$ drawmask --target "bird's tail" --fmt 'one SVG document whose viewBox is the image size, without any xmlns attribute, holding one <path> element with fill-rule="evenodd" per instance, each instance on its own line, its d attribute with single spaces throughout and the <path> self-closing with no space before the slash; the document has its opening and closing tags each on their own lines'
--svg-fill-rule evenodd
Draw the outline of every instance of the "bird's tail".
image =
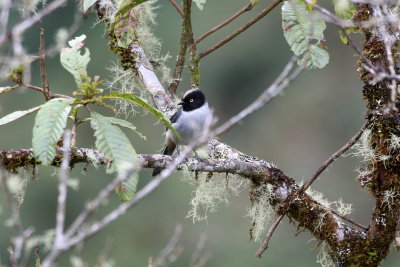
<svg viewBox="0 0 400 267">
<path fill-rule="evenodd" d="M 170 142 L 164 149 L 163 154 L 166 155 L 172 155 L 176 147 L 176 145 L 172 142 Z M 161 171 L 165 168 L 154 168 L 152 175 L 153 177 L 161 173 Z"/>
</svg>

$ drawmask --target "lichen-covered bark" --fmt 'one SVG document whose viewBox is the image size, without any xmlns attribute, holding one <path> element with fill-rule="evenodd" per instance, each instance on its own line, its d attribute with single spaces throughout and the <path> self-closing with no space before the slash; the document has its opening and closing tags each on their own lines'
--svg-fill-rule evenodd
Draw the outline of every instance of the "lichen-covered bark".
<svg viewBox="0 0 400 267">
<path fill-rule="evenodd" d="M 393 142 L 392 138 L 400 134 L 399 124 L 400 120 L 398 97 L 395 102 L 395 109 L 391 104 L 391 92 L 390 85 L 391 81 L 385 80 L 373 83 L 374 76 L 366 70 L 361 68 L 361 79 L 364 83 L 363 94 L 368 109 L 367 118 L 371 126 L 370 146 L 374 152 L 374 157 L 367 163 L 365 175 L 359 177 L 361 184 L 367 187 L 375 199 L 375 205 L 366 238 L 363 242 L 362 249 L 354 249 L 352 264 L 359 266 L 377 266 L 386 257 L 395 238 L 395 234 L 398 227 L 399 217 L 400 191 L 400 164 L 399 149 Z M 385 24 L 386 37 L 378 27 L 370 29 L 362 29 L 365 36 L 362 52 L 371 62 L 375 66 L 389 73 L 389 65 L 385 43 L 396 35 L 389 26 Z M 369 19 L 374 13 L 373 7 L 368 4 L 357 4 L 358 13 L 355 17 L 355 22 L 360 23 Z M 395 41 L 390 48 L 393 55 L 394 64 L 398 63 L 397 51 L 399 42 Z M 364 63 L 361 59 L 358 63 Z"/>
</svg>

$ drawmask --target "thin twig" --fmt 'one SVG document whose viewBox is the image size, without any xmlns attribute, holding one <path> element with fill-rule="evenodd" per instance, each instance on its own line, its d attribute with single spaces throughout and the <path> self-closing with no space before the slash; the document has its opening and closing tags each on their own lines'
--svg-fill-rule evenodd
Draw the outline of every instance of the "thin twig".
<svg viewBox="0 0 400 267">
<path fill-rule="evenodd" d="M 200 43 L 200 42 L 211 34 L 217 31 L 227 25 L 231 22 L 237 18 L 241 15 L 248 11 L 250 11 L 253 7 L 252 3 L 249 3 L 247 4 L 237 12 L 229 18 L 227 20 L 211 29 L 205 33 L 200 37 L 196 40 L 196 44 Z"/>
<path fill-rule="evenodd" d="M 305 183 L 302 186 L 298 191 L 292 192 L 286 199 L 283 204 L 282 213 L 271 227 L 266 236 L 261 247 L 259 249 L 256 254 L 257 257 L 260 257 L 263 252 L 268 248 L 268 244 L 271 237 L 275 229 L 278 225 L 287 212 L 290 205 L 293 199 L 293 195 L 299 196 L 305 192 L 309 187 L 321 174 L 326 168 L 340 156 L 356 143 L 369 124 L 366 122 L 356 134 L 343 146 L 328 158 L 323 164 L 309 180 Z M 340 217 L 344 219 L 365 230 L 368 228 L 358 223 L 353 220 L 348 218 L 329 208 L 331 212 Z M 319 203 L 315 201 L 315 203 Z"/>
<path fill-rule="evenodd" d="M 213 133 L 216 136 L 221 134 L 225 132 L 238 122 L 255 111 L 263 106 L 275 97 L 281 93 L 283 89 L 287 87 L 300 73 L 303 69 L 302 65 L 298 67 L 290 74 L 290 73 L 297 59 L 294 55 L 284 68 L 280 75 L 276 79 L 260 96 L 247 107 L 240 112 L 236 115 L 232 117 L 226 122 L 215 130 Z"/>
<path fill-rule="evenodd" d="M 178 58 L 175 67 L 172 81 L 168 88 L 168 92 L 172 95 L 176 93 L 177 88 L 179 84 L 184 65 L 185 61 L 188 44 L 189 33 L 187 25 L 190 20 L 190 7 L 188 10 L 187 5 L 187 3 L 185 6 L 186 1 L 190 1 L 190 5 L 191 4 L 191 0 L 186 0 L 184 2 L 184 9 L 185 12 L 183 16 L 181 35 L 180 42 L 180 47 L 178 55 Z"/>
<path fill-rule="evenodd" d="M 173 0 L 169 0 L 170 2 L 175 8 L 182 18 L 184 17 L 184 15 L 179 5 Z"/>
<path fill-rule="evenodd" d="M 366 122 L 364 124 L 356 134 L 343 146 L 333 154 L 321 165 L 313 176 L 305 183 L 301 187 L 298 192 L 299 195 L 305 192 L 309 187 L 321 174 L 328 166 L 344 153 L 356 143 L 370 123 Z"/>
<path fill-rule="evenodd" d="M 170 239 L 168 243 L 154 260 L 150 266 L 154 267 L 158 267 L 167 266 L 176 261 L 176 260 L 183 251 L 183 247 L 179 242 L 182 234 L 182 230 L 183 228 L 181 224 L 177 224 L 175 228 L 174 232 Z"/>
<path fill-rule="evenodd" d="M 246 30 L 266 15 L 271 11 L 279 4 L 284 0 L 275 0 L 273 3 L 259 13 L 258 15 L 245 25 L 240 28 L 236 31 L 218 43 L 206 50 L 200 53 L 199 56 L 201 58 L 208 55 L 209 54 L 227 43 L 244 31 Z"/>
<path fill-rule="evenodd" d="M 28 88 L 33 89 L 42 93 L 44 93 L 43 88 L 29 84 L 23 83 L 20 85 Z"/>
<path fill-rule="evenodd" d="M 183 1 L 184 5 L 185 23 L 185 27 L 187 28 L 187 40 L 189 48 L 190 60 L 191 85 L 192 88 L 198 88 L 199 86 L 200 81 L 199 68 L 199 60 L 200 60 L 199 56 L 193 36 L 193 33 L 191 20 L 191 16 L 192 0 L 185 0 Z"/>
<path fill-rule="evenodd" d="M 17 55 L 23 55 L 25 51 L 25 50 L 22 45 L 22 39 L 21 35 L 27 30 L 42 19 L 44 17 L 48 15 L 58 8 L 64 5 L 67 1 L 68 0 L 55 0 L 50 3 L 42 9 L 39 11 L 33 16 L 28 19 L 24 20 L 18 24 L 13 27 L 11 31 L 12 37 L 14 54 Z"/>
<path fill-rule="evenodd" d="M 40 40 L 39 53 L 40 69 L 42 82 L 43 88 L 43 93 L 47 102 L 49 100 L 51 99 L 50 94 L 49 82 L 48 81 L 46 71 L 45 55 L 44 36 L 44 29 L 42 28 L 40 28 Z"/>
<path fill-rule="evenodd" d="M 200 267 L 205 265 L 205 264 L 211 256 L 212 255 L 208 252 L 204 252 L 206 247 L 207 236 L 205 233 L 201 233 L 197 242 L 196 247 L 191 256 L 191 261 L 189 266 L 192 267 Z"/>
<path fill-rule="evenodd" d="M 348 41 L 349 44 L 365 63 L 370 68 L 376 71 L 376 67 L 374 65 L 362 52 L 357 46 L 345 29 L 354 25 L 347 25 L 345 21 L 342 20 L 336 16 L 328 10 L 310 0 L 304 0 L 306 3 L 314 7 L 325 19 L 325 21 L 329 22 L 335 25 L 341 30 Z"/>
<path fill-rule="evenodd" d="M 7 26 L 9 18 L 10 10 L 12 5 L 11 0 L 3 0 L 1 3 L 0 23 L 0 44 L 2 44 L 7 38 Z"/>
<path fill-rule="evenodd" d="M 44 93 L 44 92 L 43 88 L 29 84 L 25 83 L 23 83 L 19 86 L 22 86 L 38 91 L 42 93 Z M 74 98 L 66 95 L 60 94 L 50 94 L 50 99 L 57 98 L 63 98 L 72 99 Z"/>
<path fill-rule="evenodd" d="M 258 250 L 255 255 L 260 258 L 264 251 L 268 248 L 269 242 L 272 236 L 272 235 L 279 224 L 285 215 L 286 214 L 282 214 L 278 216 L 273 224 L 268 231 L 261 246 Z"/>
<path fill-rule="evenodd" d="M 66 236 L 69 238 L 73 236 L 87 220 L 93 213 L 93 211 L 99 207 L 109 195 L 113 192 L 117 185 L 123 182 L 130 177 L 135 172 L 139 170 L 139 166 L 135 166 L 123 176 L 119 177 L 109 184 L 99 192 L 97 196 L 93 200 L 86 204 L 82 212 L 78 215 L 74 221 L 70 226 L 66 232 Z"/>
<path fill-rule="evenodd" d="M 71 130 L 66 130 L 64 134 L 63 143 L 63 147 L 64 153 L 59 174 L 59 178 L 58 191 L 59 191 L 57 203 L 58 204 L 57 209 L 56 219 L 55 244 L 63 244 L 64 234 L 65 208 L 67 195 L 67 183 L 69 166 L 71 151 Z"/>
<path fill-rule="evenodd" d="M 339 212 L 330 208 L 329 207 L 330 212 L 331 212 L 342 219 L 356 226 L 365 231 L 369 230 L 367 229 L 369 228 L 365 226 L 344 215 L 339 213 Z M 323 205 L 322 204 L 318 202 L 313 200 L 313 202 L 319 205 Z"/>
<path fill-rule="evenodd" d="M 51 267 L 61 251 L 65 248 L 67 239 L 64 233 L 65 215 L 65 211 L 67 195 L 67 186 L 68 172 L 70 163 L 71 149 L 71 130 L 66 130 L 64 134 L 63 143 L 64 141 L 63 149 L 64 151 L 62 160 L 61 167 L 59 174 L 58 195 L 57 203 L 56 220 L 55 233 L 54 244 L 49 254 L 43 262 L 42 267 Z"/>
<path fill-rule="evenodd" d="M 67 35 L 63 37 L 64 42 L 57 42 L 48 47 L 46 51 L 46 55 L 52 57 L 59 53 L 61 49 L 65 47 L 66 43 L 66 41 L 70 40 L 78 31 L 81 27 L 83 22 L 84 17 L 80 10 L 75 13 L 73 22 L 67 30 Z"/>
</svg>

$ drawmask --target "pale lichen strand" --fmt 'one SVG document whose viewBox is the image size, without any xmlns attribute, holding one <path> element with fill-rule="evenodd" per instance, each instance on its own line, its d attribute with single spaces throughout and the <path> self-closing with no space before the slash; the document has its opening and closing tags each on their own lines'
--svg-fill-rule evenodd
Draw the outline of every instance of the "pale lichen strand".
<svg viewBox="0 0 400 267">
<path fill-rule="evenodd" d="M 250 230 L 250 238 L 256 241 L 260 241 L 267 228 L 274 216 L 275 212 L 273 207 L 271 203 L 275 200 L 275 194 L 272 185 L 268 184 L 263 185 L 258 187 L 253 187 L 252 194 L 252 205 L 247 211 L 247 216 L 251 218 L 252 222 L 252 226 Z"/>
<path fill-rule="evenodd" d="M 228 204 L 230 195 L 237 195 L 248 186 L 248 181 L 240 178 L 234 175 L 233 175 L 201 173 L 196 175 L 195 180 L 195 190 L 192 192 L 193 196 L 190 202 L 190 209 L 187 215 L 188 218 L 192 218 L 193 222 L 204 220 L 207 220 L 208 213 L 215 213 L 222 204 Z"/>
<path fill-rule="evenodd" d="M 334 267 L 336 266 L 332 260 L 329 254 L 328 248 L 329 246 L 324 242 L 321 243 L 319 251 L 318 253 L 316 262 L 320 264 L 323 267 Z"/>
</svg>

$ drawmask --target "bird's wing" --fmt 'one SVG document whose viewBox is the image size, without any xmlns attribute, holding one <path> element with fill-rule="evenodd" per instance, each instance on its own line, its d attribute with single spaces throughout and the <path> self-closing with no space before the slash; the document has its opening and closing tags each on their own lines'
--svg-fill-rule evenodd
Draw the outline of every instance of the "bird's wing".
<svg viewBox="0 0 400 267">
<path fill-rule="evenodd" d="M 180 116 L 182 112 L 182 107 L 178 109 L 170 118 L 171 123 L 173 123 L 177 122 L 177 120 Z"/>
</svg>

